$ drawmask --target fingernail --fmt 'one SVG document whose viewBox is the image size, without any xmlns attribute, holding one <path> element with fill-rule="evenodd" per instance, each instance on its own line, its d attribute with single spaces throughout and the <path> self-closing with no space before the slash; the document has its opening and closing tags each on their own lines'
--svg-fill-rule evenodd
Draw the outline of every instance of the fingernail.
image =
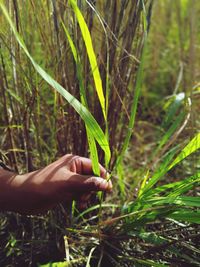
<svg viewBox="0 0 200 267">
<path fill-rule="evenodd" d="M 111 191 L 112 189 L 113 188 L 112 183 L 111 181 L 108 181 L 108 190 Z"/>
<path fill-rule="evenodd" d="M 112 182 L 110 180 L 108 181 L 105 179 L 103 179 L 100 177 L 97 178 L 101 180 L 99 180 L 99 185 L 101 189 L 101 190 L 106 191 L 111 191 L 112 189 Z"/>
<path fill-rule="evenodd" d="M 112 191 L 112 182 L 110 181 L 106 181 L 106 180 L 103 182 L 106 187 L 106 191 Z"/>
</svg>

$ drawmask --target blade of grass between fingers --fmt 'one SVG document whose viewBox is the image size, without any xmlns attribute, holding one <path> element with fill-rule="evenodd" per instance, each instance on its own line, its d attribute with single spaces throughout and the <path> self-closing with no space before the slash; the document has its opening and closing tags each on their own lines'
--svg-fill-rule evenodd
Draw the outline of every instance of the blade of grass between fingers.
<svg viewBox="0 0 200 267">
<path fill-rule="evenodd" d="M 70 0 L 70 3 L 78 21 L 81 31 L 83 39 L 85 43 L 86 49 L 88 56 L 93 76 L 97 94 L 98 96 L 105 122 L 106 122 L 106 133 L 105 135 L 108 141 L 108 135 L 107 118 L 106 105 L 102 86 L 102 82 L 98 66 L 97 61 L 93 47 L 91 36 L 88 27 L 80 10 L 75 0 Z M 100 203 L 102 203 L 103 199 L 103 194 L 104 193 L 100 192 L 98 194 Z M 91 138 L 90 145 L 94 149 L 96 146 L 95 142 Z M 107 168 L 109 162 L 105 156 L 105 164 Z M 101 217 L 101 209 L 100 207 L 99 214 L 99 220 Z M 93 155 L 93 156 L 97 156 L 97 150 Z M 95 158 L 92 160 L 95 161 Z"/>
<path fill-rule="evenodd" d="M 76 63 L 77 75 L 79 83 L 81 97 L 81 101 L 83 105 L 87 108 L 88 108 L 87 97 L 86 99 L 86 94 L 83 82 L 82 70 L 82 66 L 80 61 L 80 57 L 75 46 L 71 37 L 68 31 L 63 22 L 62 21 L 62 25 L 67 38 L 73 55 L 75 63 Z M 90 155 L 92 162 L 92 166 L 94 174 L 100 176 L 100 172 L 98 156 L 95 139 L 94 138 L 90 133 L 88 128 L 86 124 L 86 130 L 88 143 L 89 145 Z"/>
<path fill-rule="evenodd" d="M 102 82 L 98 66 L 96 56 L 94 50 L 90 33 L 88 27 L 82 14 L 75 0 L 69 0 L 69 1 L 74 12 L 78 21 L 86 48 L 90 64 L 94 80 L 95 85 L 99 100 L 101 106 L 105 121 L 107 120 L 106 117 L 105 103 L 105 99 L 102 86 Z"/>
<path fill-rule="evenodd" d="M 17 31 L 4 5 L 2 0 L 0 2 L 0 6 L 2 10 L 4 15 L 8 22 L 19 44 L 24 51 L 26 55 L 27 55 L 35 69 L 45 81 L 60 93 L 69 103 L 74 108 L 84 121 L 88 128 L 90 133 L 96 140 L 105 153 L 105 157 L 107 161 L 108 162 L 109 162 L 111 155 L 111 154 L 108 142 L 102 130 L 94 118 L 88 110 L 73 96 L 57 82 L 38 65 L 31 56 L 23 41 Z"/>
<path fill-rule="evenodd" d="M 86 0 L 87 3 L 94 12 L 96 15 L 103 29 L 105 35 L 106 51 L 106 86 L 105 99 L 105 103 L 106 119 L 108 115 L 109 101 L 110 90 L 109 77 L 109 72 L 110 74 L 109 67 L 110 56 L 109 51 L 110 51 L 109 46 L 109 40 L 107 31 L 105 27 L 106 23 L 103 19 L 100 14 L 95 7 L 93 3 L 90 3 L 90 2 Z M 105 121 L 105 125 L 106 127 L 105 131 L 107 138 L 109 138 L 109 134 L 108 121 Z M 106 167 L 108 167 L 107 165 Z"/>
</svg>

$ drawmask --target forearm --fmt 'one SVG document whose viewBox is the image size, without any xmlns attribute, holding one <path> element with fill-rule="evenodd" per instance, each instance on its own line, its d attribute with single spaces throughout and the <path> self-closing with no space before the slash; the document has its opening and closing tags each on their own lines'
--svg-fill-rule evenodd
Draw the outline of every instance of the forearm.
<svg viewBox="0 0 200 267">
<path fill-rule="evenodd" d="M 4 170 L 5 169 L 0 169 L 0 211 L 3 211 L 12 210 L 13 201 L 15 200 L 16 196 L 16 190 L 17 184 L 15 180 L 17 174 L 10 171 Z"/>
<path fill-rule="evenodd" d="M 38 201 L 38 196 L 41 196 L 40 195 L 37 191 L 37 186 L 34 185 L 31 181 L 32 176 L 34 176 L 35 172 L 22 175 L 19 175 L 15 173 L 2 169 L 0 169 L 0 211 L 13 211 L 21 213 L 30 213 Z"/>
<path fill-rule="evenodd" d="M 52 206 L 48 204 L 50 200 L 46 197 L 45 193 L 45 188 L 42 187 L 42 178 L 37 176 L 38 171 L 33 171 L 35 172 L 28 173 L 21 175 L 2 169 L 0 169 L 0 211 L 11 211 L 18 212 L 24 214 L 32 214 L 36 213 L 41 210 L 46 209 L 42 206 L 46 207 Z"/>
</svg>

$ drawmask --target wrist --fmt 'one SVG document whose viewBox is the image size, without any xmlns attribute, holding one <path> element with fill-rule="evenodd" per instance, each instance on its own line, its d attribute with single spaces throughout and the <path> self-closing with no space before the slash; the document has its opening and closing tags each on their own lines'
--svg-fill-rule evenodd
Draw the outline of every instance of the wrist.
<svg viewBox="0 0 200 267">
<path fill-rule="evenodd" d="M 16 184 L 16 177 L 18 176 L 16 173 L 2 169 L 0 171 L 0 210 L 3 211 L 7 211 L 11 210 L 13 198 L 15 198 L 15 192 L 14 188 L 17 186 L 18 182 Z M 19 180 L 18 178 L 17 180 Z"/>
<path fill-rule="evenodd" d="M 33 173 L 29 173 L 21 175 L 8 171 L 4 170 L 0 170 L 0 211 L 13 211 L 21 213 L 26 213 L 32 208 L 32 204 L 36 201 L 37 201 L 37 196 L 38 196 L 35 189 L 37 187 L 32 186 L 31 179 L 31 174 Z"/>
</svg>

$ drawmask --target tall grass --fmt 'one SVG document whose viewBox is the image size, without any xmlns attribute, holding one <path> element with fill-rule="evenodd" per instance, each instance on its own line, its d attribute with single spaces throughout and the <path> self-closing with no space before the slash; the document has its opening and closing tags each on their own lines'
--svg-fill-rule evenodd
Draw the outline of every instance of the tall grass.
<svg viewBox="0 0 200 267">
<path fill-rule="evenodd" d="M 141 112 L 142 108 L 139 102 L 142 86 L 146 56 L 147 35 L 150 25 L 152 1 L 79 1 L 71 0 L 67 2 L 45 1 L 10 2 L 5 5 L 0 0 L 0 5 L 3 15 L 0 16 L 1 28 L 0 35 L 1 39 L 1 93 L 2 97 L 0 109 L 4 112 L 2 120 L 2 153 L 13 168 L 22 169 L 25 161 L 27 171 L 43 166 L 62 154 L 70 152 L 91 157 L 94 173 L 98 174 L 98 160 L 109 168 L 114 185 L 113 196 L 105 203 L 95 203 L 83 212 L 79 212 L 74 205 L 70 216 L 63 206 L 46 217 L 41 216 L 24 224 L 25 229 L 31 224 L 32 234 L 30 243 L 33 249 L 35 237 L 41 232 L 44 240 L 50 236 L 60 245 L 56 234 L 65 235 L 65 247 L 60 248 L 61 256 L 56 253 L 52 260 L 62 260 L 65 252 L 67 262 L 60 263 L 60 266 L 167 266 L 175 261 L 178 265 L 187 263 L 198 264 L 199 250 L 194 246 L 198 235 L 200 199 L 194 192 L 199 185 L 200 174 L 198 167 L 191 176 L 177 171 L 176 165 L 185 167 L 186 158 L 197 153 L 200 146 L 200 134 L 194 132 L 190 141 L 187 136 L 182 144 L 176 142 L 190 121 L 193 105 L 193 92 L 175 93 L 165 101 L 165 115 L 159 129 L 162 134 L 147 154 L 148 158 L 143 166 L 135 170 L 132 169 L 133 159 L 132 141 L 138 146 L 137 142 L 144 137 L 137 135 L 140 126 L 136 119 L 137 111 Z M 17 240 L 20 235 L 11 229 L 5 250 L 8 258 L 12 257 L 22 263 L 23 256 Z M 184 177 L 181 181 L 162 181 L 168 177 L 180 174 Z M 47 261 L 41 256 L 37 256 L 33 264 Z M 34 247 L 44 247 L 42 242 Z M 29 235 L 25 230 L 24 241 Z M 28 220 L 22 217 L 20 221 Z M 56 252 L 58 248 L 52 247 Z M 31 30 L 37 27 L 36 31 Z"/>
<path fill-rule="evenodd" d="M 101 13 L 105 13 L 104 17 L 108 17 L 109 13 L 116 12 L 116 7 L 120 15 L 117 21 L 108 20 L 105 24 L 106 30 L 111 33 L 109 40 L 109 47 L 110 51 L 106 51 L 107 47 L 104 46 L 104 38 L 105 34 L 102 28 L 101 23 L 98 19 L 94 17 L 93 11 L 86 2 L 81 4 L 82 9 L 86 9 L 86 21 L 90 21 L 89 28 L 91 35 L 97 34 L 101 38 L 98 44 L 93 44 L 99 51 L 98 65 L 101 72 L 101 79 L 96 68 L 94 81 L 96 80 L 97 87 L 101 88 L 101 80 L 104 92 L 102 93 L 102 89 L 98 89 L 100 95 L 107 95 L 110 90 L 109 106 L 107 103 L 107 110 L 109 125 L 109 137 L 111 150 L 115 151 L 110 165 L 110 169 L 112 168 L 121 144 L 120 139 L 126 132 L 125 126 L 120 128 L 116 132 L 115 125 L 121 125 L 117 123 L 118 118 L 117 114 L 112 112 L 115 108 L 121 117 L 121 121 L 126 125 L 129 117 L 129 97 L 133 91 L 133 86 L 131 86 L 135 77 L 135 72 L 130 71 L 138 66 L 137 54 L 135 55 L 134 50 L 139 54 L 141 49 L 141 44 L 134 41 L 134 34 L 141 9 L 140 5 L 136 3 L 134 5 L 128 4 L 111 3 L 108 7 L 107 4 L 97 4 L 96 9 Z M 48 65 L 55 66 L 51 70 L 54 74 L 54 79 L 61 83 L 63 87 L 68 89 L 73 95 L 79 99 L 79 93 L 78 89 L 79 85 L 76 81 L 76 67 L 73 63 L 71 54 L 68 43 L 65 37 L 62 28 L 57 29 L 57 25 L 62 22 L 69 28 L 72 35 L 72 40 L 74 37 L 76 47 L 80 49 L 90 49 L 88 45 L 84 48 L 84 40 L 81 38 L 76 38 L 79 30 L 73 11 L 63 3 L 61 8 L 60 4 L 52 6 L 53 10 L 53 18 L 49 17 L 51 6 L 50 2 L 45 7 L 42 3 L 40 10 L 40 14 L 34 18 L 29 26 L 37 25 L 39 30 L 35 33 L 35 37 L 34 47 L 29 46 L 30 41 L 28 35 L 24 35 L 24 40 L 30 53 L 34 58 L 36 62 L 41 63 L 41 59 L 37 60 L 40 55 L 47 60 L 42 61 L 41 68 L 47 64 L 45 69 L 48 71 Z M 78 154 L 87 155 L 87 149 L 86 134 L 82 124 L 77 116 L 63 101 L 57 93 L 54 95 L 48 91 L 46 87 L 42 85 L 45 89 L 40 90 L 36 88 L 39 97 L 35 98 L 33 104 L 33 109 L 36 109 L 35 100 L 39 103 L 38 110 L 42 108 L 42 105 L 45 98 L 54 103 L 52 107 L 54 111 L 54 117 L 49 117 L 49 121 L 50 125 L 54 125 L 51 141 L 54 151 L 50 156 L 51 159 L 57 150 L 61 153 L 72 152 Z M 89 73 L 95 67 L 95 63 L 94 59 L 90 59 L 86 53 L 81 53 L 80 57 L 83 67 L 84 86 L 86 87 L 86 93 L 90 110 L 98 122 L 105 130 L 107 122 L 103 123 L 105 111 L 102 112 L 101 107 L 104 100 L 97 101 L 96 94 L 92 89 L 94 84 L 92 77 Z M 38 3 L 28 2 L 26 7 L 19 5 L 15 12 L 17 17 L 20 9 L 23 13 L 23 8 L 35 12 L 37 7 Z M 49 153 L 43 141 L 38 137 L 38 145 L 37 150 L 41 153 Z M 121 21 L 127 12 L 131 16 L 136 15 L 133 26 L 126 26 L 130 24 L 125 17 L 123 25 Z M 35 77 L 40 80 L 38 85 L 40 89 L 41 79 L 33 74 L 33 70 L 29 62 L 27 62 L 32 83 L 35 83 Z M 26 83 L 22 86 L 24 95 L 28 96 Z M 7 32 L 5 22 L 2 28 L 2 37 Z M 118 38 L 122 32 L 127 40 L 122 42 L 122 36 Z M 21 22 L 21 28 L 26 22 L 26 15 Z M 38 118 L 34 122 L 40 122 L 40 117 L 45 115 L 38 114 Z M 110 61 L 108 66 L 103 64 L 107 62 L 108 52 Z M 77 144 L 79 138 L 75 138 L 78 131 L 81 143 Z M 46 48 L 41 51 L 40 46 L 45 43 Z M 102 153 L 99 153 L 100 161 L 103 163 Z M 79 121 L 74 128 L 72 121 Z M 21 71 L 18 79 L 22 79 L 21 75 L 25 72 Z M 18 52 L 23 59 L 24 56 L 20 50 Z M 59 55 L 54 55 L 53 51 L 58 51 Z M 66 112 L 75 117 L 71 117 L 66 116 Z M 94 61 L 93 66 L 88 62 Z M 74 145 L 73 139 L 76 140 L 76 145 Z M 63 11 L 59 13 L 59 9 L 63 9 Z M 45 24 L 43 31 L 41 26 Z M 126 69 L 130 69 L 128 75 Z M 109 74 L 107 71 L 107 67 L 109 67 Z M 129 87 L 128 93 L 125 89 Z M 22 64 L 17 64 L 17 66 L 22 66 Z M 119 67 L 123 70 L 119 72 Z M 16 96 L 21 97 L 16 92 Z M 120 110 L 125 110 L 125 112 L 120 112 Z M 17 101 L 16 106 L 20 105 Z M 116 32 L 113 30 L 116 26 Z M 54 141 L 57 136 L 57 142 Z M 127 33 L 125 35 L 124 28 Z M 61 48 L 56 44 L 60 44 Z M 65 64 L 69 61 L 69 65 Z M 51 100 L 48 99 L 51 95 Z M 47 138 L 51 137 L 48 134 Z M 45 154 L 42 157 L 46 158 Z M 93 22 L 93 16 L 95 21 Z M 108 83 L 110 88 L 108 89 Z"/>
</svg>

